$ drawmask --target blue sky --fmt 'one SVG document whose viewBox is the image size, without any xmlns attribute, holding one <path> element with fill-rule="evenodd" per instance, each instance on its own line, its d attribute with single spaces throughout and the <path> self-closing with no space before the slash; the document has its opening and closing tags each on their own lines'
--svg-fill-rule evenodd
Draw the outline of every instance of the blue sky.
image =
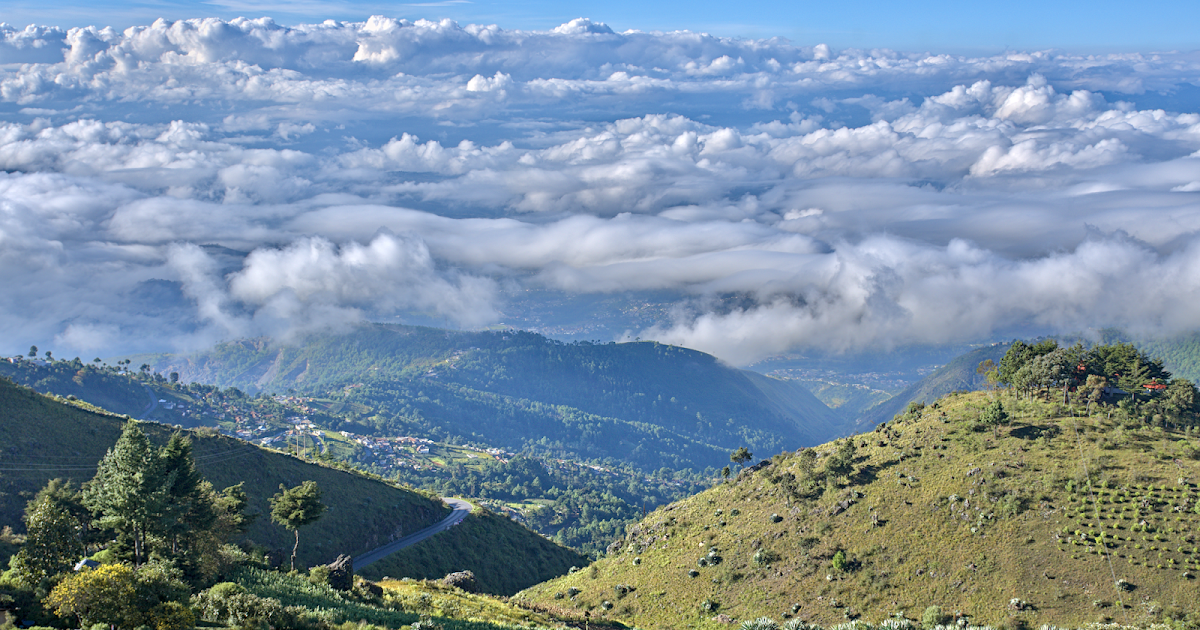
<svg viewBox="0 0 1200 630">
<path fill-rule="evenodd" d="M 1111 0 L 1059 1 L 1018 0 L 1002 3 L 950 1 L 897 2 L 888 0 L 845 2 L 776 0 L 739 3 L 710 0 L 695 2 L 647 2 L 636 0 L 575 0 L 569 3 L 550 0 L 433 0 L 426 2 L 346 2 L 319 0 L 168 0 L 120 2 L 9 0 L 0 14 L 0 20 L 20 26 L 31 23 L 62 26 L 107 25 L 122 27 L 151 22 L 154 18 L 180 19 L 198 17 L 273 17 L 282 25 L 331 19 L 360 21 L 373 14 L 414 19 L 449 18 L 464 23 L 498 24 L 509 29 L 545 30 L 580 16 L 609 24 L 615 30 L 690 30 L 718 35 L 750 38 L 785 37 L 800 45 L 826 43 L 832 46 L 944 52 L 989 52 L 1051 48 L 1094 52 L 1200 50 L 1200 2 L 1168 0 L 1122 1 Z"/>
</svg>

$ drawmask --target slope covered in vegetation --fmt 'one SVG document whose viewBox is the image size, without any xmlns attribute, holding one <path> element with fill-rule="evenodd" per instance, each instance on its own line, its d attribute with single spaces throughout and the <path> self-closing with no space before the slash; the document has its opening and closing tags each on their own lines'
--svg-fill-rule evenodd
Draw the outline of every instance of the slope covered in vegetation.
<svg viewBox="0 0 1200 630">
<path fill-rule="evenodd" d="M 308 462 L 207 431 L 189 433 L 198 472 L 218 489 L 242 483 L 249 500 L 249 512 L 257 515 L 245 538 L 271 551 L 277 560 L 291 552 L 293 534 L 271 522 L 268 500 L 283 486 L 291 487 L 311 479 L 320 486 L 328 510 L 317 522 L 304 526 L 297 564 L 305 567 L 329 562 L 340 554 L 356 555 L 438 521 L 449 512 L 441 500 L 365 476 Z M 126 419 L 75 401 L 51 398 L 0 378 L 0 442 L 7 446 L 0 456 L 0 524 L 23 532 L 22 515 L 27 501 L 52 478 L 72 480 L 77 486 L 93 477 L 99 461 L 118 439 Z M 464 548 L 443 536 L 421 543 L 451 566 L 475 568 L 483 581 L 493 580 L 510 591 L 556 575 L 579 561 L 577 555 L 513 523 L 504 522 L 502 538 L 511 541 L 510 547 L 537 550 L 548 558 L 542 565 L 513 577 L 507 567 L 513 560 L 508 547 Z M 165 444 L 175 428 L 153 423 L 140 423 L 147 436 L 156 444 Z M 431 577 L 426 571 L 413 577 Z M 392 577 L 405 577 L 398 570 Z"/>
<path fill-rule="evenodd" d="M 702 494 L 651 513 L 592 566 L 525 591 L 517 597 L 542 605 L 571 608 L 649 628 L 725 627 L 727 623 L 764 616 L 833 625 L 853 618 L 876 623 L 899 617 L 947 622 L 953 613 L 974 623 L 1021 625 L 1076 625 L 1099 621 L 1141 624 L 1187 618 L 1195 624 L 1194 599 L 1200 566 L 1200 433 L 1195 426 L 1174 424 L 1149 400 L 1115 406 L 1113 398 L 1062 405 L 1060 392 L 1033 396 L 1011 391 L 954 394 L 926 406 L 918 405 L 880 430 L 775 457 Z"/>
<path fill-rule="evenodd" d="M 743 445 L 773 451 L 826 441 L 841 430 L 835 415 L 801 386 L 731 368 L 708 354 L 655 343 L 566 344 L 521 331 L 465 332 L 387 325 L 366 325 L 342 335 L 315 335 L 296 346 L 281 346 L 262 340 L 227 343 L 195 356 L 146 358 L 156 372 L 178 372 L 182 379 L 258 391 L 318 393 L 361 406 L 362 413 L 350 421 L 355 428 L 385 434 L 420 435 L 437 439 L 465 439 L 535 454 L 630 462 L 648 469 L 723 466 L 728 450 Z"/>
<path fill-rule="evenodd" d="M 391 576 L 403 576 L 425 579 L 437 579 L 453 572 L 470 571 L 475 574 L 479 589 L 487 593 L 511 595 L 528 586 L 565 573 L 572 567 L 582 566 L 589 561 L 586 557 L 538 536 L 530 536 L 528 530 L 509 519 L 477 508 L 460 524 L 438 536 L 436 545 L 416 545 L 393 554 L 359 571 L 364 577 L 376 580 Z M 454 554 L 445 553 L 447 549 L 455 550 Z"/>
<path fill-rule="evenodd" d="M 13 362 L 0 361 L 0 372 L 41 391 L 93 402 L 132 398 L 132 407 L 150 420 L 187 427 L 215 426 L 227 434 L 268 442 L 279 448 L 327 462 L 337 462 L 440 495 L 467 497 L 494 511 L 513 515 L 539 533 L 587 554 L 602 551 L 648 505 L 652 507 L 694 494 L 711 482 L 711 477 L 692 471 L 658 470 L 651 476 L 631 465 L 593 466 L 581 461 L 511 455 L 494 449 L 487 453 L 487 443 L 471 445 L 418 441 L 393 434 L 383 441 L 334 427 L 355 428 L 359 414 L 370 410 L 363 405 L 313 397 L 248 395 L 234 387 L 224 389 L 196 382 L 184 383 L 146 369 L 129 370 L 122 360 L 118 366 L 72 360 L 37 361 L 23 359 Z"/>
</svg>

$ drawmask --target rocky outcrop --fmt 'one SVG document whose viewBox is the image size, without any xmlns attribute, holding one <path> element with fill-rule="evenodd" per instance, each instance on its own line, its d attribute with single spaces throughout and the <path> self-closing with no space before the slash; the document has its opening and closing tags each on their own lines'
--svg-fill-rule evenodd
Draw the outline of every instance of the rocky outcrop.
<svg viewBox="0 0 1200 630">
<path fill-rule="evenodd" d="M 473 593 L 477 591 L 476 577 L 472 571 L 466 571 L 454 572 L 447 575 L 442 579 L 444 583 L 458 588 L 466 592 Z"/>
<path fill-rule="evenodd" d="M 335 560 L 327 566 L 329 570 L 328 585 L 336 590 L 345 591 L 350 591 L 353 587 L 354 579 L 353 581 L 354 573 L 353 561 L 350 556 L 342 554 Z"/>
</svg>

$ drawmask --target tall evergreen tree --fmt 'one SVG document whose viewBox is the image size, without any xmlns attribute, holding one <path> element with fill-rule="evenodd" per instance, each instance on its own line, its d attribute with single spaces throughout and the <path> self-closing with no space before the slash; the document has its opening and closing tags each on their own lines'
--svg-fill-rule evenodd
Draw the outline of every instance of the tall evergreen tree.
<svg viewBox="0 0 1200 630">
<path fill-rule="evenodd" d="M 129 420 L 121 436 L 101 461 L 95 477 L 85 485 L 84 504 L 97 515 L 100 526 L 114 529 L 132 545 L 135 566 L 140 566 L 147 558 L 146 546 L 149 534 L 160 529 L 159 516 L 162 512 L 165 496 L 162 471 L 162 462 L 136 421 Z"/>
<path fill-rule="evenodd" d="M 171 438 L 160 454 L 161 477 L 163 481 L 162 489 L 164 498 L 159 524 L 173 555 L 185 551 L 189 539 L 193 534 L 210 529 L 217 519 L 210 490 L 202 487 L 203 479 L 194 466 L 191 441 L 177 432 Z"/>
</svg>

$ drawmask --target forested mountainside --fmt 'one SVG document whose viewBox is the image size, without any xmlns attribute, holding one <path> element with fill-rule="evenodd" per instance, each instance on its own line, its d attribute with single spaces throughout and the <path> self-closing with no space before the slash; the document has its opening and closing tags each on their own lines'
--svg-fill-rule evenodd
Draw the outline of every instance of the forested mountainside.
<svg viewBox="0 0 1200 630">
<path fill-rule="evenodd" d="M 305 481 L 316 481 L 328 509 L 322 517 L 304 528 L 305 544 L 299 546 L 298 567 L 330 562 L 340 554 L 357 555 L 441 520 L 449 511 L 439 499 L 359 474 L 308 462 L 205 430 L 188 432 L 197 469 L 217 490 L 241 483 L 249 501 L 248 512 L 256 516 L 245 536 L 246 540 L 271 552 L 277 560 L 291 554 L 293 534 L 272 522 L 268 500 L 280 491 L 281 484 L 291 488 Z M 22 517 L 27 501 L 52 478 L 71 481 L 76 487 L 95 476 L 98 463 L 118 439 L 127 420 L 81 402 L 49 397 L 0 378 L 0 442 L 6 445 L 0 456 L 0 526 L 9 525 L 18 533 L 24 531 Z M 428 543 L 449 565 L 476 570 L 487 583 L 509 592 L 560 573 L 582 560 L 578 554 L 547 541 L 508 519 L 496 519 L 500 530 L 496 535 L 509 541 L 504 548 L 466 550 L 434 540 Z M 536 567 L 514 578 L 509 569 L 513 549 L 536 552 L 542 559 Z M 176 428 L 155 423 L 138 423 L 153 443 L 165 444 Z M 441 577 L 422 574 L 412 577 Z"/>
<path fill-rule="evenodd" d="M 723 466 L 731 449 L 744 445 L 766 452 L 818 443 L 837 435 L 842 430 L 836 415 L 799 385 L 732 368 L 705 353 L 654 343 L 562 343 L 531 333 L 516 331 L 464 332 L 392 325 L 367 325 L 345 334 L 316 335 L 296 345 L 279 345 L 266 340 L 233 341 L 194 355 L 145 358 L 154 372 L 177 372 L 181 379 L 242 388 L 251 391 L 316 393 L 361 405 L 364 411 L 352 422 L 378 434 L 423 434 L 444 439 L 468 439 L 549 456 L 563 455 L 628 462 L 650 469 Z"/>
</svg>

